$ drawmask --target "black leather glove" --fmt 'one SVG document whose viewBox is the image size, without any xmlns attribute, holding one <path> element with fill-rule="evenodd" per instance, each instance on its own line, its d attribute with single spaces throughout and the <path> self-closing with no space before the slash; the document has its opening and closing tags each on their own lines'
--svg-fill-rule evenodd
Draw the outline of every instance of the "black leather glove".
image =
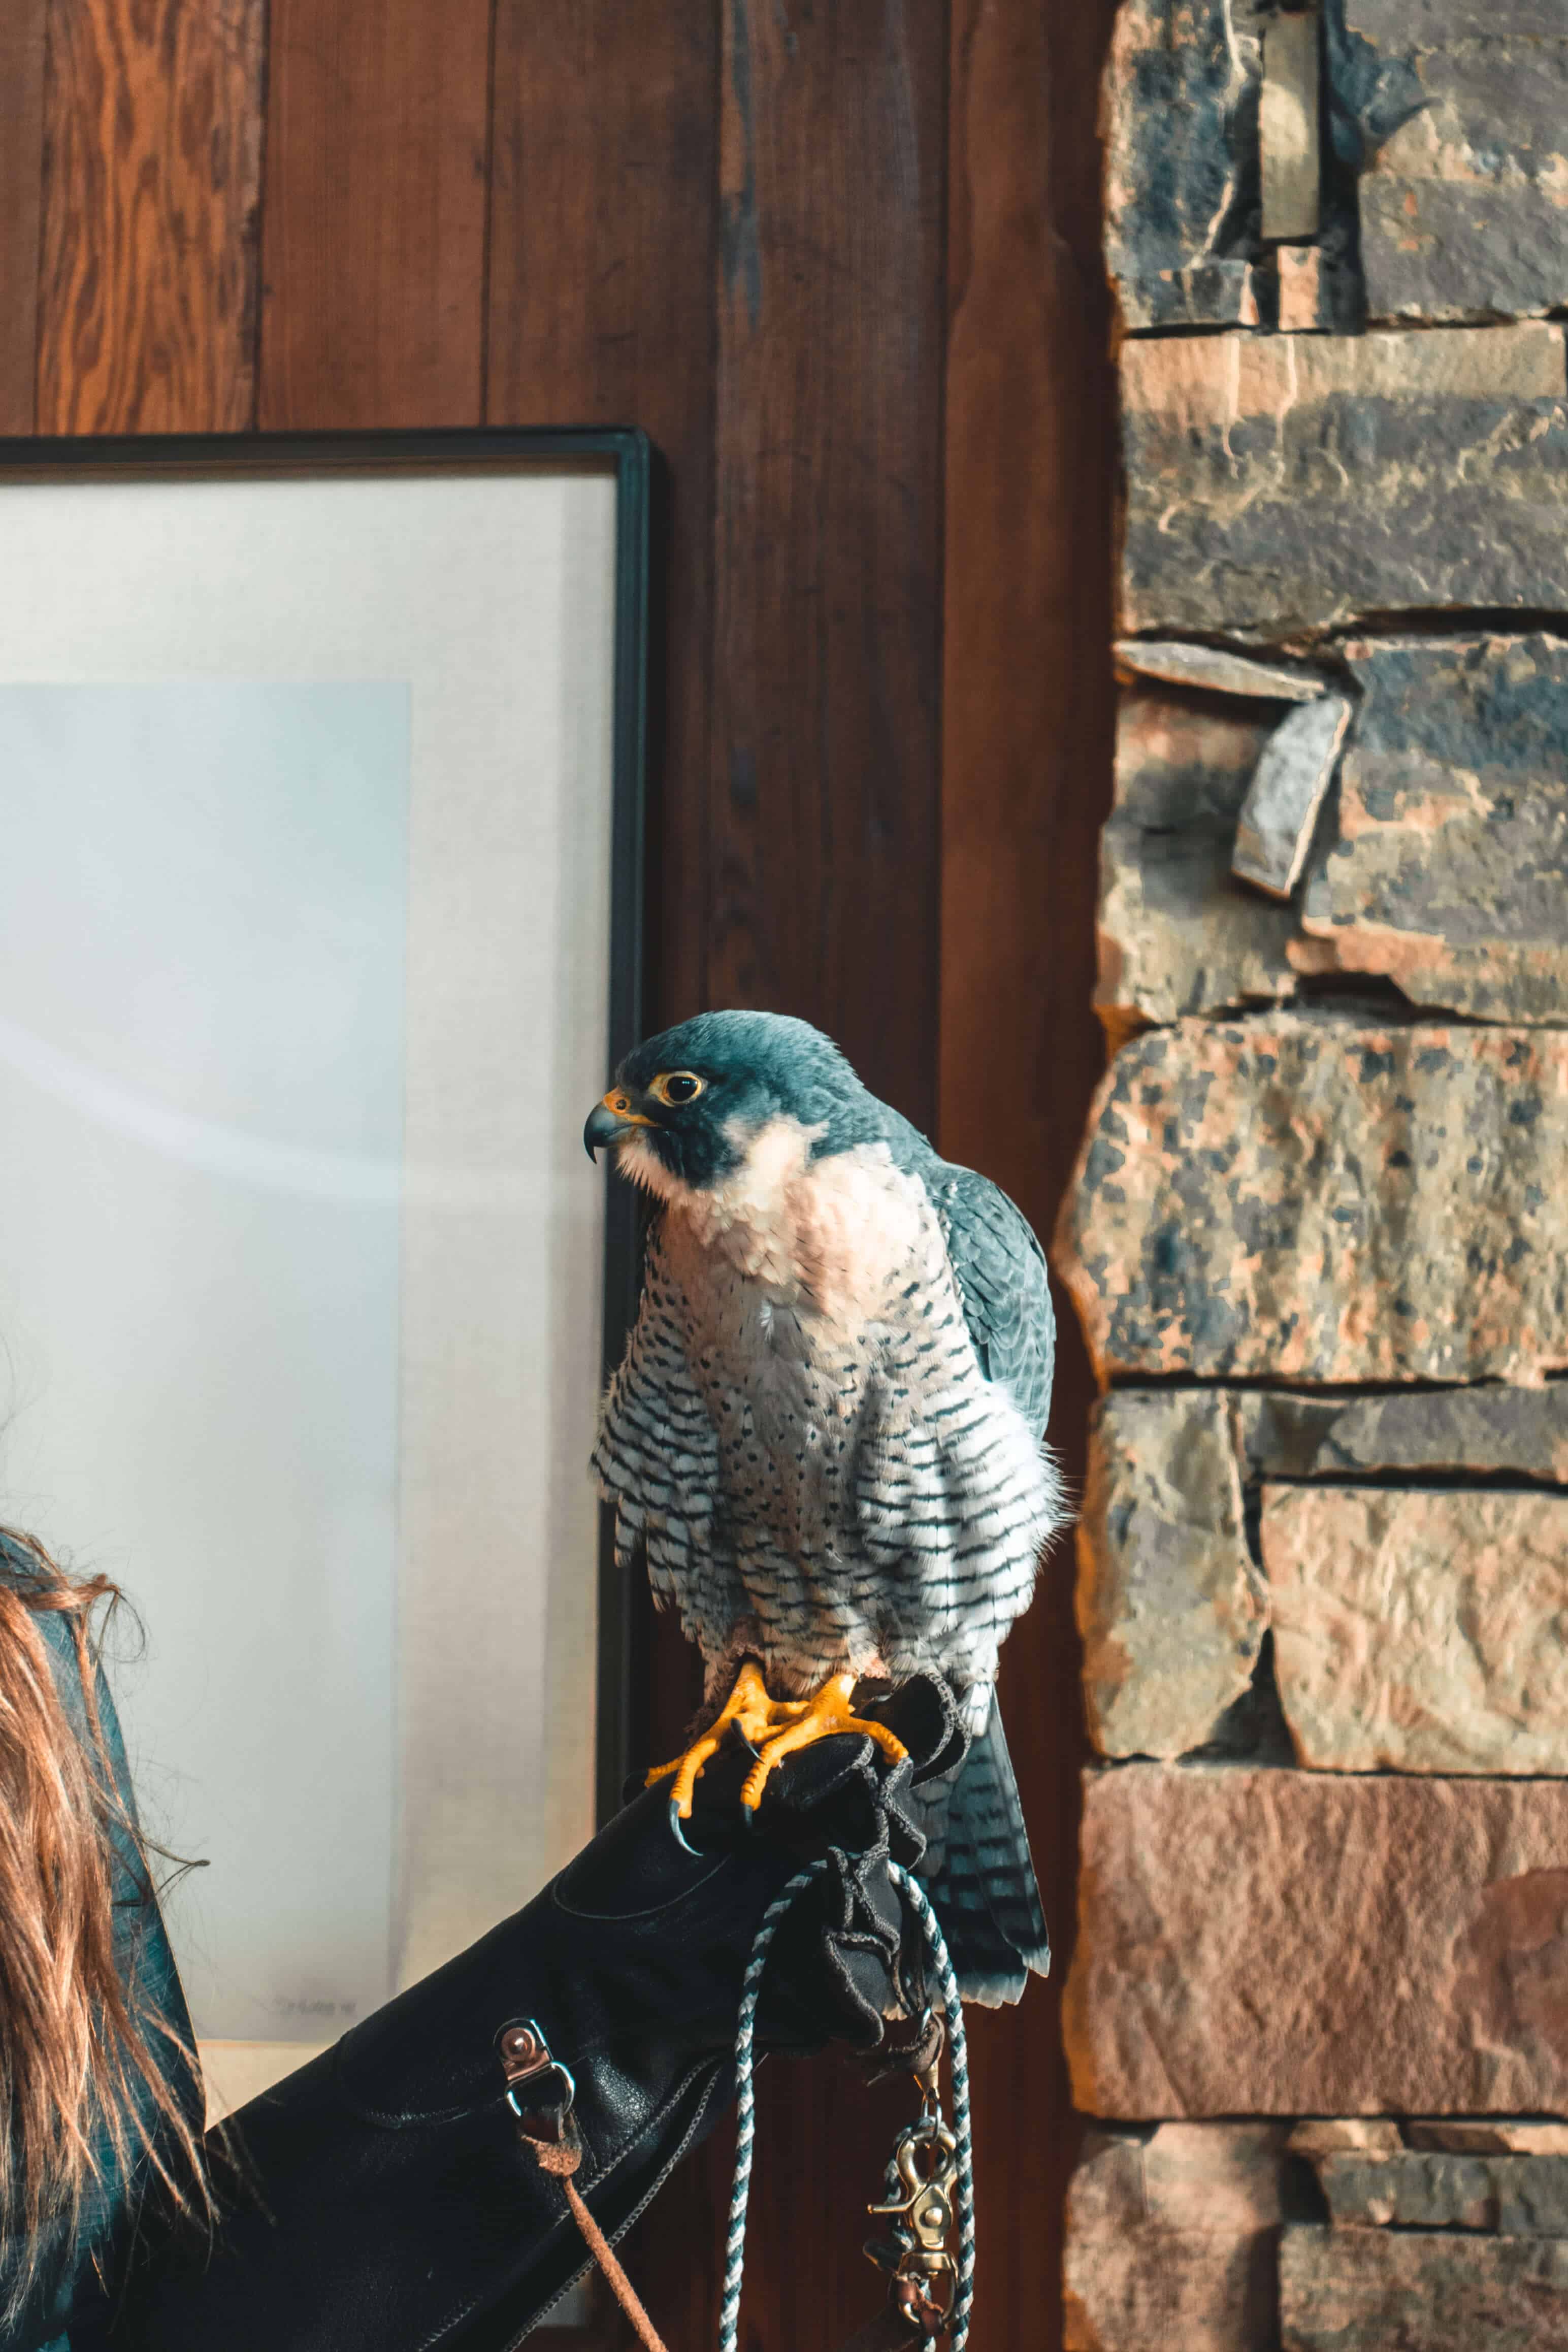
<svg viewBox="0 0 1568 2352">
<path fill-rule="evenodd" d="M 749 1755 L 721 1751 L 702 1773 L 687 1852 L 671 1832 L 663 1786 L 637 1798 L 527 1908 L 351 2032 L 341 2043 L 232 2118 L 214 2166 L 224 2211 L 210 2241 L 151 2231 L 118 2307 L 71 2326 L 72 2352 L 507 2352 L 587 2263 L 558 2182 L 543 2176 L 518 2137 L 495 2049 L 499 2029 L 519 2017 L 536 2021 L 553 2057 L 572 2071 L 584 2156 L 576 2184 L 611 2239 L 627 2227 L 684 2152 L 705 2135 L 732 2095 L 732 2053 L 743 1975 L 766 1908 L 804 1863 L 825 1856 L 828 1866 L 777 1929 L 758 2012 L 759 2046 L 805 2052 L 836 2036 L 871 2059 L 887 2048 L 889 2017 L 917 2011 L 923 2000 L 919 1942 L 887 1867 L 914 1865 L 921 1851 L 912 1786 L 952 1766 L 963 1748 L 945 1687 L 921 1677 L 881 1709 L 911 1753 L 892 1769 L 864 1737 L 835 1737 L 791 1757 L 769 1780 L 754 1829 L 745 1829 L 737 1801 Z"/>
</svg>

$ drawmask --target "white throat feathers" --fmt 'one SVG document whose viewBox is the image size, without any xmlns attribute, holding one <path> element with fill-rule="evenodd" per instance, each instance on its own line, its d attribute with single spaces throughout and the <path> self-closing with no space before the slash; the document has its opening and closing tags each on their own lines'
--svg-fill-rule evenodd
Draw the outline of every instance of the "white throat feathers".
<svg viewBox="0 0 1568 2352">
<path fill-rule="evenodd" d="M 824 1130 L 780 1114 L 749 1134 L 730 1136 L 742 1160 L 716 1187 L 695 1189 L 671 1174 L 640 1133 L 619 1148 L 621 1170 L 665 1202 L 667 1239 L 677 1259 L 689 1250 L 721 1260 L 783 1306 L 811 1306 L 832 1319 L 852 1325 L 870 1312 L 890 1265 L 913 1258 L 921 1246 L 924 1191 L 895 1169 L 886 1144 L 862 1145 L 814 1161 L 810 1153 Z"/>
</svg>

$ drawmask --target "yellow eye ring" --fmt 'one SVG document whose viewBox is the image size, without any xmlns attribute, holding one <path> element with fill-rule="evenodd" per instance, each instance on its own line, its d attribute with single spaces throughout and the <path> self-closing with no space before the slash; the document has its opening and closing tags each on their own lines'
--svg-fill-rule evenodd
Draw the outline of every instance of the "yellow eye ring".
<svg viewBox="0 0 1568 2352">
<path fill-rule="evenodd" d="M 694 1100 L 704 1091 L 705 1082 L 694 1073 L 683 1071 L 657 1074 L 647 1090 L 654 1098 L 669 1107 L 679 1108 Z"/>
</svg>

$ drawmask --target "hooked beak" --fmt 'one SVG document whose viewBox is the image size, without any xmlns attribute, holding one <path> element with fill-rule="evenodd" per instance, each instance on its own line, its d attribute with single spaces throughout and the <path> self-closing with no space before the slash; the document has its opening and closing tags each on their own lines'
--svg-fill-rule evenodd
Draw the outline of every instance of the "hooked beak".
<svg viewBox="0 0 1568 2352">
<path fill-rule="evenodd" d="M 589 1115 L 584 1129 L 584 1148 L 591 1160 L 595 1160 L 598 1149 L 617 1143 L 632 1128 L 651 1125 L 650 1119 L 634 1110 L 629 1097 L 619 1089 L 613 1089 Z"/>
</svg>

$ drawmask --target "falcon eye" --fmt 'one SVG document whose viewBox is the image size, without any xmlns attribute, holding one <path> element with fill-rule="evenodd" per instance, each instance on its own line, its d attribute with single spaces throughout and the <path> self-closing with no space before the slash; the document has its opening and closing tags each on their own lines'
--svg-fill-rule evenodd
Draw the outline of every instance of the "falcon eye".
<svg viewBox="0 0 1568 2352">
<path fill-rule="evenodd" d="M 704 1081 L 690 1072 L 678 1072 L 673 1074 L 661 1074 L 654 1079 L 649 1091 L 658 1099 L 671 1106 L 680 1106 L 694 1099 L 704 1090 Z"/>
</svg>

